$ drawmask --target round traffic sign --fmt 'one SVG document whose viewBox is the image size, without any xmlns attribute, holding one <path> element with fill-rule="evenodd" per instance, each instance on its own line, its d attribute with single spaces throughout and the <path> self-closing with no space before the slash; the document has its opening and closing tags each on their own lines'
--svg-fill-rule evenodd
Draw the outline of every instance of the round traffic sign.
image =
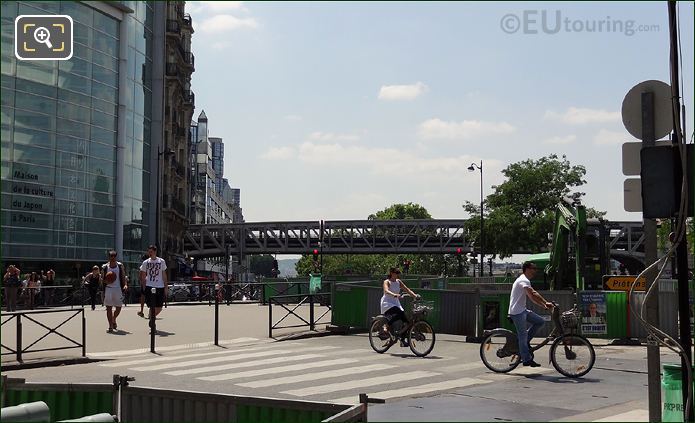
<svg viewBox="0 0 695 423">
<path fill-rule="evenodd" d="M 645 92 L 654 92 L 654 98 L 655 139 L 661 139 L 670 133 L 673 128 L 673 118 L 671 96 L 671 89 L 670 85 L 658 80 L 647 80 L 636 85 L 629 90 L 624 99 L 622 105 L 622 117 L 623 123 L 628 132 L 635 137 L 642 140 L 642 117 L 641 94 Z"/>
</svg>

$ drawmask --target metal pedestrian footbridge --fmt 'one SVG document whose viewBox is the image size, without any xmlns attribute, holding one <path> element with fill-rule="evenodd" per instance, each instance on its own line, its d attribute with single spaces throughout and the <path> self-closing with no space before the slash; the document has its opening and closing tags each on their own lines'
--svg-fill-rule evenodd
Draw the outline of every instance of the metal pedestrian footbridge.
<svg viewBox="0 0 695 423">
<path fill-rule="evenodd" d="M 359 220 L 337 221 L 263 222 L 251 223 L 190 225 L 184 236 L 184 250 L 188 256 L 197 258 L 212 257 L 223 257 L 227 255 L 276 254 L 311 254 L 315 248 L 322 254 L 453 254 L 460 248 L 461 253 L 472 252 L 471 244 L 466 241 L 465 220 L 410 220 Z"/>
<path fill-rule="evenodd" d="M 467 240 L 466 220 L 408 220 L 356 220 L 334 221 L 266 222 L 258 222 L 231 224 L 212 224 L 190 225 L 184 236 L 184 250 L 188 256 L 196 258 L 252 255 L 257 254 L 311 254 L 314 249 L 323 254 L 454 254 L 460 248 L 461 253 L 473 253 L 472 243 Z M 632 260 L 644 262 L 644 237 L 642 222 L 609 222 L 609 239 L 611 256 L 619 260 Z M 519 250 L 520 254 L 529 252 Z"/>
</svg>

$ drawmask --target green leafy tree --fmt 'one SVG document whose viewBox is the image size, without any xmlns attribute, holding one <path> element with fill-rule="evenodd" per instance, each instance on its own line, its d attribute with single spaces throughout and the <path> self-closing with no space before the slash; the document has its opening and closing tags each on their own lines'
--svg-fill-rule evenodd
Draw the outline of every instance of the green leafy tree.
<svg viewBox="0 0 695 423">
<path fill-rule="evenodd" d="M 458 271 L 458 261 L 454 255 L 427 255 L 405 254 L 397 255 L 380 254 L 376 255 L 323 255 L 323 275 L 332 275 L 359 274 L 364 275 L 385 276 L 390 267 L 397 266 L 403 270 L 403 264 L 406 260 L 410 261 L 409 274 L 442 274 L 445 270 L 448 275 L 456 275 Z M 431 219 L 429 212 L 422 206 L 412 203 L 396 204 L 368 216 L 368 220 L 394 220 L 417 219 Z M 295 268 L 298 275 L 306 275 L 319 272 L 318 262 L 315 266 L 312 254 L 305 254 L 297 263 Z M 464 273 L 468 268 L 468 261 L 464 254 L 461 258 Z"/>
<path fill-rule="evenodd" d="M 261 275 L 267 277 L 272 277 L 274 276 L 272 272 L 273 264 L 273 256 L 269 255 L 253 255 L 251 257 L 250 266 L 251 272 L 257 275 Z"/>
<path fill-rule="evenodd" d="M 553 231 L 556 206 L 565 197 L 581 198 L 584 194 L 575 189 L 586 183 L 584 179 L 586 172 L 585 166 L 571 164 L 564 155 L 560 158 L 553 154 L 536 160 L 530 159 L 511 164 L 501 172 L 507 179 L 501 184 L 493 187 L 494 192 L 484 200 L 485 251 L 503 258 L 518 252 L 535 252 L 546 251 L 548 247 L 547 234 Z M 479 204 L 467 202 L 462 207 L 472 216 L 468 228 L 469 239 L 478 240 L 480 236 L 479 222 L 480 210 Z M 587 217 L 602 217 L 606 213 L 587 208 Z"/>
</svg>

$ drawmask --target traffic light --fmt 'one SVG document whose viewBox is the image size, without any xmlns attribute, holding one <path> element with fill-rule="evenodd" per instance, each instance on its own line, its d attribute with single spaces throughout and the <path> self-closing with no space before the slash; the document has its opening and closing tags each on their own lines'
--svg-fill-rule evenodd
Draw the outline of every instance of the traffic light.
<svg viewBox="0 0 695 423">
<path fill-rule="evenodd" d="M 461 256 L 463 253 L 463 251 L 461 247 L 458 247 L 456 250 L 456 254 L 457 256 Z"/>
<path fill-rule="evenodd" d="M 318 261 L 319 257 L 319 250 L 317 249 L 313 249 L 312 253 L 313 257 L 313 259 L 315 262 Z"/>
</svg>

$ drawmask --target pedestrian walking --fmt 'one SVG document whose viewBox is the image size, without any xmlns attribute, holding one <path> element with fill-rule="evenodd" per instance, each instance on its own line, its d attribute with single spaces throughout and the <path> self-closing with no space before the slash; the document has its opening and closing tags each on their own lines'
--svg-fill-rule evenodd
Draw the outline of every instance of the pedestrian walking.
<svg viewBox="0 0 695 423">
<path fill-rule="evenodd" d="M 45 273 L 43 280 L 43 286 L 48 288 L 43 290 L 44 294 L 44 305 L 46 306 L 53 305 L 54 300 L 55 296 L 55 288 L 52 287 L 56 285 L 55 274 L 54 270 L 50 269 Z"/>
<path fill-rule="evenodd" d="M 5 290 L 5 306 L 7 312 L 12 312 L 17 310 L 17 301 L 18 291 L 21 284 L 20 279 L 20 269 L 19 269 L 13 265 L 9 265 L 6 272 L 3 277 L 3 283 Z"/>
<path fill-rule="evenodd" d="M 97 295 L 101 286 L 102 282 L 102 276 L 99 271 L 99 266 L 94 265 L 91 272 L 86 275 L 83 279 L 84 286 L 86 287 L 89 294 L 91 309 L 94 311 L 96 307 L 96 303 Z"/>
<path fill-rule="evenodd" d="M 29 309 L 33 310 L 35 306 L 36 298 L 41 286 L 40 278 L 37 272 L 31 272 L 28 276 L 26 287 L 26 292 L 28 304 Z"/>
<path fill-rule="evenodd" d="M 164 303 L 164 299 L 168 294 L 168 279 L 166 271 L 167 268 L 165 260 L 157 256 L 157 247 L 151 244 L 148 248 L 149 258 L 143 262 L 140 268 L 140 279 L 141 287 L 145 293 L 145 299 L 150 310 L 150 316 L 157 317 L 161 311 Z"/>
<path fill-rule="evenodd" d="M 127 282 L 125 269 L 122 263 L 116 260 L 117 256 L 117 252 L 113 250 L 109 252 L 109 261 L 102 266 L 102 274 L 105 282 L 104 303 L 106 307 L 107 317 L 109 324 L 108 332 L 110 333 L 117 329 L 117 318 L 121 311 L 123 304 L 122 300 L 123 292 L 128 290 L 128 286 Z"/>
</svg>

